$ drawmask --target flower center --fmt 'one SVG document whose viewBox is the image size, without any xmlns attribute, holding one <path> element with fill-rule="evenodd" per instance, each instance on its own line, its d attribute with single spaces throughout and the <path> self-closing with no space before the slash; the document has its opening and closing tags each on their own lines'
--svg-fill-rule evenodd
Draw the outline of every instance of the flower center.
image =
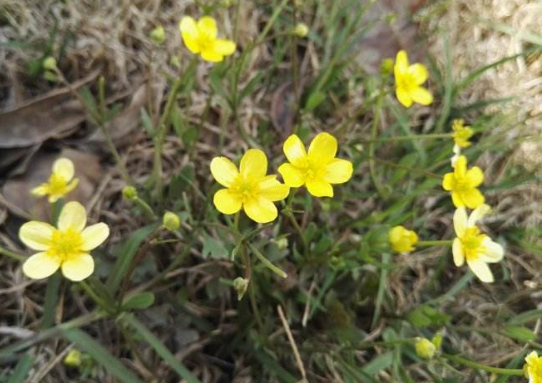
<svg viewBox="0 0 542 383">
<path fill-rule="evenodd" d="M 256 197 L 259 191 L 259 184 L 256 180 L 244 178 L 242 175 L 239 175 L 237 179 L 234 182 L 230 189 L 231 192 L 237 195 L 240 200 L 244 203 Z"/>
<path fill-rule="evenodd" d="M 49 179 L 48 185 L 51 194 L 64 194 L 64 192 L 67 186 L 67 183 L 64 177 L 60 176 L 56 174 L 52 174 Z"/>
<path fill-rule="evenodd" d="M 462 244 L 466 259 L 469 260 L 476 260 L 480 254 L 484 253 L 486 249 L 482 244 L 483 240 L 487 237 L 485 234 L 481 234 L 478 227 L 470 227 L 472 228 L 467 228 L 464 234 L 460 239 Z"/>
<path fill-rule="evenodd" d="M 324 176 L 325 166 L 318 159 L 310 158 L 306 158 L 306 164 L 304 164 L 305 176 L 308 181 L 315 181 L 320 179 Z"/>
<path fill-rule="evenodd" d="M 419 85 L 416 80 L 415 77 L 408 73 L 404 73 L 400 76 L 397 76 L 396 83 L 397 81 L 397 88 L 402 88 L 406 90 L 408 92 L 418 88 Z"/>
<path fill-rule="evenodd" d="M 47 252 L 51 255 L 58 257 L 63 261 L 65 261 L 81 253 L 82 252 L 81 248 L 83 245 L 83 241 L 82 237 L 80 233 L 72 229 L 65 230 L 67 231 L 55 230 L 53 234 L 50 247 Z"/>
</svg>

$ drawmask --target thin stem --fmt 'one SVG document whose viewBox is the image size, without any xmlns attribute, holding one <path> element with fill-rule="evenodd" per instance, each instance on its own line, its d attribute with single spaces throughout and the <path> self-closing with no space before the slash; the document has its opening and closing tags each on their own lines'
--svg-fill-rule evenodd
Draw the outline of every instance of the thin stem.
<svg viewBox="0 0 542 383">
<path fill-rule="evenodd" d="M 383 138 L 367 140 L 356 140 L 352 142 L 352 144 L 365 143 L 375 143 L 386 142 L 405 141 L 414 140 L 437 139 L 444 138 L 448 139 L 454 136 L 450 133 L 445 133 L 441 134 L 424 134 L 416 135 L 398 136 L 387 138 Z"/>
<path fill-rule="evenodd" d="M 154 212 L 150 205 L 142 199 L 138 197 L 134 197 L 133 201 L 140 206 L 143 212 L 150 220 L 155 221 L 159 218 L 157 216 Z"/>
<path fill-rule="evenodd" d="M 98 306 L 106 311 L 109 311 L 109 307 L 107 306 L 105 302 L 92 288 L 86 281 L 82 281 L 78 283 L 83 289 L 91 298 Z"/>
<path fill-rule="evenodd" d="M 416 246 L 428 246 L 426 247 L 435 246 L 450 246 L 453 244 L 453 240 L 431 240 L 427 241 L 421 241 L 417 242 Z"/>
<path fill-rule="evenodd" d="M 249 243 L 247 244 L 252 251 L 261 262 L 268 268 L 280 277 L 285 278 L 287 277 L 287 274 L 282 270 L 276 266 L 271 263 L 261 252 L 252 245 Z"/>
<path fill-rule="evenodd" d="M 0 247 L 0 254 L 4 255 L 13 259 L 21 262 L 27 259 L 26 258 L 25 256 L 9 250 L 4 248 Z"/>
<path fill-rule="evenodd" d="M 523 376 L 525 372 L 521 369 L 516 369 L 500 368 L 489 366 L 469 360 L 459 356 L 442 353 L 441 356 L 446 359 L 453 362 L 458 363 L 471 368 L 482 370 L 492 373 L 504 375 L 510 375 Z"/>
<path fill-rule="evenodd" d="M 385 81 L 381 80 L 380 92 L 377 100 L 377 104 L 375 109 L 371 131 L 371 142 L 369 145 L 369 165 L 370 175 L 372 180 L 379 195 L 385 199 L 387 198 L 387 193 L 380 183 L 377 176 L 374 158 L 375 147 L 374 143 L 375 143 L 378 132 L 378 125 L 379 125 L 382 112 L 382 106 L 385 94 L 384 89 L 384 82 Z"/>
</svg>

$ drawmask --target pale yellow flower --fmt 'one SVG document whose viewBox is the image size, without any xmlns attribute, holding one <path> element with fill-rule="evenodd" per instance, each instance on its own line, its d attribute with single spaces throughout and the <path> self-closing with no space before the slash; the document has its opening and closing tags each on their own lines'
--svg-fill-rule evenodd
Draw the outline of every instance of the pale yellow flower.
<svg viewBox="0 0 542 383">
<path fill-rule="evenodd" d="M 475 166 L 470 169 L 467 169 L 467 160 L 465 156 L 459 156 L 455 162 L 454 167 L 454 171 L 445 175 L 442 184 L 444 190 L 451 192 L 452 200 L 456 207 L 463 207 L 465 206 L 472 209 L 476 208 L 484 203 L 485 199 L 482 193 L 477 188 L 484 182 L 484 176 L 483 172 L 479 167 Z"/>
<path fill-rule="evenodd" d="M 35 221 L 31 221 L 22 225 L 19 232 L 19 239 L 30 248 L 39 252 L 28 258 L 23 265 L 23 273 L 31 279 L 41 279 L 51 276 L 60 268 L 64 276 L 73 281 L 80 281 L 91 275 L 94 270 L 94 261 L 89 252 L 103 243 L 109 235 L 109 227 L 104 223 L 98 223 L 85 228 L 87 217 L 85 209 L 79 202 L 69 202 L 63 208 L 59 216 L 57 228 L 47 223 Z"/>
<path fill-rule="evenodd" d="M 203 59 L 210 62 L 221 62 L 225 56 L 233 54 L 236 48 L 236 44 L 229 40 L 217 38 L 218 33 L 215 19 L 208 16 L 203 17 L 197 22 L 191 17 L 186 16 L 181 19 L 179 27 L 184 42 L 189 51 L 194 54 L 200 54 Z"/>
<path fill-rule="evenodd" d="M 31 190 L 31 194 L 38 196 L 42 196 L 49 195 L 48 199 L 50 203 L 54 203 L 59 199 L 63 197 L 73 190 L 78 184 L 79 180 L 74 178 L 74 166 L 72 161 L 66 158 L 60 158 L 54 162 L 51 176 L 47 182 Z"/>
<path fill-rule="evenodd" d="M 411 65 L 409 63 L 406 51 L 402 50 L 397 53 L 394 69 L 396 94 L 397 98 L 401 104 L 408 108 L 415 102 L 424 105 L 430 105 L 433 101 L 433 96 L 427 89 L 421 86 L 428 78 L 428 72 L 425 66 L 419 63 Z"/>
<path fill-rule="evenodd" d="M 539 357 L 536 351 L 532 351 L 525 359 L 526 364 L 524 366 L 524 371 L 525 377 L 529 379 L 529 383 L 542 383 L 542 357 Z"/>
<path fill-rule="evenodd" d="M 458 267 L 462 266 L 466 260 L 469 267 L 478 278 L 483 282 L 490 283 L 494 281 L 493 275 L 487 263 L 495 263 L 501 261 L 504 255 L 504 250 L 501 245 L 493 241 L 490 237 L 485 234 L 481 233 L 480 229 L 476 226 L 476 222 L 488 213 L 491 208 L 487 205 L 483 204 L 477 208 L 468 216 L 465 207 L 458 208 L 455 213 L 453 219 L 454 228 L 456 235 L 452 245 L 454 263 Z"/>
<path fill-rule="evenodd" d="M 399 253 L 404 253 L 411 252 L 415 247 L 418 241 L 418 236 L 414 231 L 408 230 L 402 226 L 395 226 L 388 232 L 389 240 L 394 250 Z"/>
</svg>

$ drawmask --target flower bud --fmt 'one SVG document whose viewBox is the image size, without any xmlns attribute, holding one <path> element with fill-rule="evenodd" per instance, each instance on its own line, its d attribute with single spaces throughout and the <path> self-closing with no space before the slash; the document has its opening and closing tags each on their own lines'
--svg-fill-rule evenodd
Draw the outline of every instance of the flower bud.
<svg viewBox="0 0 542 383">
<path fill-rule="evenodd" d="M 306 37 L 309 31 L 309 29 L 307 25 L 303 23 L 298 23 L 295 27 L 293 31 L 294 34 L 301 38 L 302 38 Z"/>
<path fill-rule="evenodd" d="M 415 345 L 416 354 L 420 357 L 428 360 L 433 358 L 435 354 L 437 348 L 436 347 L 432 342 L 425 338 L 418 338 Z"/>
<path fill-rule="evenodd" d="M 165 39 L 165 31 L 163 27 L 159 26 L 154 29 L 151 32 L 149 36 L 154 43 L 160 44 L 164 43 Z"/>
<path fill-rule="evenodd" d="M 64 360 L 64 364 L 70 367 L 79 367 L 81 364 L 81 352 L 76 349 L 71 349 L 65 357 Z"/>
<path fill-rule="evenodd" d="M 406 253 L 414 250 L 415 246 L 418 242 L 418 238 L 417 234 L 413 231 L 408 230 L 401 226 L 394 226 L 389 232 L 388 237 L 393 249 L 397 252 L 402 253 Z"/>
<path fill-rule="evenodd" d="M 236 291 L 238 296 L 238 300 L 241 300 L 246 292 L 248 287 L 249 281 L 248 279 L 240 277 L 237 277 L 233 282 L 233 286 Z"/>
<path fill-rule="evenodd" d="M 126 186 L 122 191 L 123 198 L 124 198 L 127 200 L 132 201 L 138 198 L 138 194 L 136 188 L 132 186 Z"/>
<path fill-rule="evenodd" d="M 57 69 L 57 62 L 55 58 L 50 56 L 43 61 L 42 65 L 43 69 L 47 70 L 54 71 Z"/>
<path fill-rule="evenodd" d="M 167 230 L 174 231 L 180 228 L 180 220 L 179 216 L 172 212 L 168 211 L 164 214 L 163 219 L 163 225 Z"/>
<path fill-rule="evenodd" d="M 282 237 L 280 238 L 275 240 L 275 242 L 279 250 L 285 250 L 288 246 L 288 240 L 286 237 Z"/>
<path fill-rule="evenodd" d="M 381 62 L 380 70 L 381 74 L 385 77 L 389 76 L 393 73 L 395 64 L 393 59 L 389 58 L 385 59 Z"/>
</svg>

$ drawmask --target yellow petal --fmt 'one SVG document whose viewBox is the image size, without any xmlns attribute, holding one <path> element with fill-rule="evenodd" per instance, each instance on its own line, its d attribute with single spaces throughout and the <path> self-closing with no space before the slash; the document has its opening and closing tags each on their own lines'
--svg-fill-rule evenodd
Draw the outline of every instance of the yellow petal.
<svg viewBox="0 0 542 383">
<path fill-rule="evenodd" d="M 208 16 L 204 16 L 197 22 L 197 26 L 199 33 L 203 34 L 206 38 L 212 40 L 216 38 L 217 34 L 217 29 L 216 22 L 213 18 Z"/>
<path fill-rule="evenodd" d="M 407 53 L 405 50 L 400 50 L 397 54 L 395 64 L 395 70 L 403 73 L 407 71 L 409 66 L 409 63 Z"/>
<path fill-rule="evenodd" d="M 200 47 L 198 43 L 198 38 L 199 32 L 195 21 L 192 17 L 184 16 L 179 24 L 179 30 L 180 28 L 182 38 L 189 51 L 195 54 L 200 53 Z"/>
<path fill-rule="evenodd" d="M 298 136 L 294 134 L 288 137 L 288 139 L 284 142 L 283 149 L 285 155 L 290 163 L 297 166 L 300 166 L 304 164 L 306 159 L 307 155 L 304 144 L 303 143 Z"/>
<path fill-rule="evenodd" d="M 323 181 L 307 181 L 306 186 L 310 194 L 311 194 L 316 197 L 333 197 L 334 193 L 331 184 L 322 180 Z"/>
<path fill-rule="evenodd" d="M 47 183 L 44 183 L 39 186 L 31 190 L 31 194 L 37 196 L 43 196 L 49 194 L 49 187 Z"/>
<path fill-rule="evenodd" d="M 454 174 L 452 173 L 448 173 L 444 175 L 442 186 L 444 190 L 450 191 L 453 190 L 455 182 Z"/>
<path fill-rule="evenodd" d="M 452 249 L 454 264 L 458 267 L 462 266 L 464 263 L 464 258 L 465 260 L 462 244 L 459 238 L 455 238 L 453 242 Z"/>
<path fill-rule="evenodd" d="M 396 96 L 399 102 L 404 106 L 408 108 L 412 106 L 413 102 L 412 98 L 407 90 L 401 87 L 397 87 L 396 90 Z"/>
<path fill-rule="evenodd" d="M 468 220 L 467 213 L 466 209 L 463 207 L 461 207 L 457 209 L 456 210 L 453 217 L 453 223 L 455 232 L 458 237 L 462 237 L 465 233 L 466 230 L 468 226 L 467 225 Z"/>
<path fill-rule="evenodd" d="M 530 365 L 534 364 L 536 363 L 538 359 L 538 355 L 536 351 L 532 351 L 530 354 L 529 353 L 525 359 L 525 362 Z"/>
<path fill-rule="evenodd" d="M 57 257 L 53 257 L 44 252 L 40 252 L 29 257 L 25 262 L 22 269 L 24 274 L 28 277 L 32 279 L 42 279 L 50 276 L 55 273 L 58 269 L 60 265 L 60 261 Z"/>
<path fill-rule="evenodd" d="M 466 177 L 470 187 L 476 187 L 482 184 L 484 180 L 484 176 L 483 172 L 479 167 L 475 166 L 474 166 L 466 172 Z"/>
<path fill-rule="evenodd" d="M 27 246 L 32 249 L 40 251 L 47 250 L 50 245 L 53 233 L 55 229 L 52 225 L 42 222 L 35 221 L 31 221 L 22 225 L 19 231 L 19 237 L 22 242 Z"/>
<path fill-rule="evenodd" d="M 324 180 L 329 183 L 334 184 L 339 184 L 347 182 L 351 178 L 353 171 L 353 166 L 351 162 L 343 159 L 335 159 L 327 165 L 326 169 L 326 173 L 324 176 Z"/>
<path fill-rule="evenodd" d="M 481 192 L 477 189 L 470 189 L 460 193 L 461 198 L 467 207 L 471 209 L 474 209 L 481 205 L 485 203 L 485 198 Z"/>
<path fill-rule="evenodd" d="M 410 66 L 409 67 L 407 71 L 409 75 L 411 75 L 416 84 L 420 85 L 424 83 L 427 79 L 428 77 L 428 73 L 427 69 L 424 65 L 417 63 Z"/>
<path fill-rule="evenodd" d="M 467 258 L 467 263 L 469 267 L 472 271 L 482 282 L 487 283 L 493 283 L 494 279 L 493 275 L 488 265 L 484 262 L 478 259 L 474 260 L 468 260 Z"/>
<path fill-rule="evenodd" d="M 72 281 L 77 282 L 81 281 L 85 279 L 93 273 L 95 267 L 93 258 L 87 253 L 82 253 L 71 258 L 67 260 L 62 263 L 61 268 L 63 275 L 68 279 Z"/>
<path fill-rule="evenodd" d="M 482 204 L 473 211 L 468 218 L 467 227 L 474 227 L 479 220 L 489 213 L 491 209 L 489 205 L 483 204 Z"/>
<path fill-rule="evenodd" d="M 281 183 L 277 180 L 275 175 L 271 175 L 266 177 L 259 185 L 260 189 L 260 196 L 271 201 L 279 201 L 284 199 L 288 196 L 289 192 L 289 187 Z"/>
<path fill-rule="evenodd" d="M 451 193 L 453 203 L 455 207 L 459 208 L 464 207 L 466 206 L 462 198 L 462 196 L 459 192 L 453 191 L 452 190 L 452 195 Z"/>
<path fill-rule="evenodd" d="M 492 263 L 500 262 L 504 256 L 504 251 L 503 247 L 499 244 L 493 241 L 487 236 L 482 243 L 486 250 L 485 254 L 482 256 L 481 260 L 485 262 Z"/>
<path fill-rule="evenodd" d="M 310 145 L 308 151 L 308 155 L 313 158 L 317 158 L 322 161 L 330 161 L 335 158 L 338 146 L 336 138 L 331 135 L 327 133 L 323 132 L 315 136 Z"/>
<path fill-rule="evenodd" d="M 235 214 L 241 209 L 242 205 L 242 201 L 237 196 L 232 193 L 227 189 L 221 189 L 215 193 L 213 200 L 214 204 L 218 211 L 224 214 Z"/>
<path fill-rule="evenodd" d="M 71 229 L 77 232 L 81 232 L 84 228 L 86 224 L 86 210 L 79 202 L 73 201 L 67 203 L 63 208 L 60 214 L 58 222 L 58 228 L 63 231 Z"/>
<path fill-rule="evenodd" d="M 285 184 L 291 187 L 301 187 L 305 182 L 305 173 L 301 170 L 293 165 L 289 163 L 283 163 L 278 169 L 278 171 L 281 175 L 284 180 Z"/>
<path fill-rule="evenodd" d="M 247 177 L 262 178 L 266 176 L 267 170 L 267 158 L 265 154 L 262 150 L 256 149 L 249 149 L 244 155 L 241 160 L 240 167 L 240 172 L 243 176 Z"/>
<path fill-rule="evenodd" d="M 79 180 L 80 179 L 76 178 L 74 179 L 66 185 L 65 192 L 64 194 L 67 194 L 76 188 L 79 182 Z"/>
<path fill-rule="evenodd" d="M 220 184 L 226 187 L 230 187 L 237 177 L 239 173 L 235 164 L 225 157 L 215 157 L 212 161 L 210 167 L 213 178 Z"/>
<path fill-rule="evenodd" d="M 83 244 L 81 250 L 85 251 L 89 251 L 94 249 L 100 245 L 108 238 L 110 231 L 108 225 L 104 223 L 98 223 L 85 228 L 81 233 Z"/>
<path fill-rule="evenodd" d="M 454 171 L 455 176 L 459 178 L 461 178 L 465 176 L 467 171 L 467 160 L 465 156 L 461 155 L 457 160 L 455 164 Z"/>
<path fill-rule="evenodd" d="M 418 87 L 413 89 L 409 92 L 409 94 L 413 101 L 422 105 L 430 105 L 433 101 L 433 97 L 431 93 L 426 89 L 422 87 Z"/>
<path fill-rule="evenodd" d="M 276 206 L 270 200 L 260 197 L 251 200 L 244 204 L 244 210 L 248 217 L 255 221 L 259 223 L 267 223 L 277 219 L 278 213 Z"/>
<path fill-rule="evenodd" d="M 230 55 L 234 53 L 236 49 L 236 44 L 232 41 L 224 39 L 218 39 L 214 41 L 212 50 L 224 56 Z"/>
<path fill-rule="evenodd" d="M 66 158 L 61 158 L 57 160 L 56 160 L 53 166 L 53 173 L 58 176 L 62 177 L 66 182 L 70 181 L 73 178 L 74 174 L 74 166 L 72 161 Z"/>
<path fill-rule="evenodd" d="M 206 61 L 215 63 L 223 61 L 224 56 L 218 52 L 212 49 L 206 49 L 202 51 L 201 52 L 201 57 Z"/>
</svg>

